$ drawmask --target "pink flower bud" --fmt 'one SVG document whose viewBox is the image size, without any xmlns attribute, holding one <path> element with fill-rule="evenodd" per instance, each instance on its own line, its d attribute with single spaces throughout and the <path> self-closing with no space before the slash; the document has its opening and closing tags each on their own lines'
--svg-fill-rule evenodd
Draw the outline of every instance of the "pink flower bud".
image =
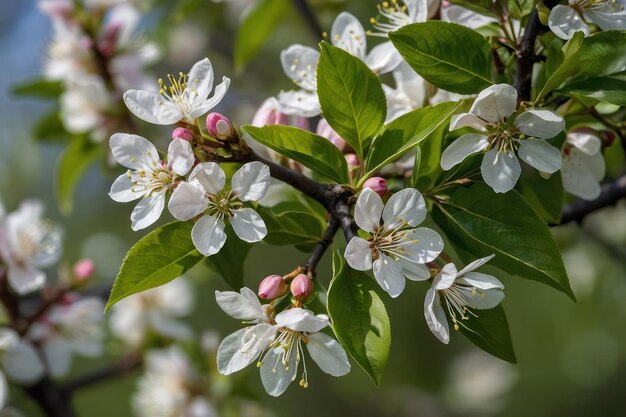
<svg viewBox="0 0 626 417">
<path fill-rule="evenodd" d="M 327 139 L 336 146 L 339 150 L 343 150 L 346 146 L 345 140 L 330 126 L 326 120 L 327 119 L 323 119 L 323 118 L 319 120 L 316 131 L 317 134 Z"/>
<path fill-rule="evenodd" d="M 352 169 L 359 167 L 360 164 L 358 158 L 356 154 L 349 153 L 351 154 L 346 154 L 345 157 L 346 160 L 349 168 Z"/>
<path fill-rule="evenodd" d="M 207 115 L 206 122 L 206 126 L 209 134 L 215 138 L 220 139 L 227 139 L 233 136 L 234 133 L 234 129 L 232 124 L 228 118 L 218 113 L 214 112 Z"/>
<path fill-rule="evenodd" d="M 265 100 L 258 109 L 252 121 L 251 125 L 258 127 L 261 127 L 267 125 L 288 125 L 288 116 L 278 110 L 278 101 L 272 97 Z"/>
<path fill-rule="evenodd" d="M 78 281 L 80 282 L 84 281 L 88 279 L 93 275 L 95 270 L 95 266 L 92 260 L 88 259 L 82 259 L 75 264 L 73 268 L 73 274 Z"/>
<path fill-rule="evenodd" d="M 271 275 L 262 280 L 259 286 L 258 294 L 261 298 L 268 299 L 274 299 L 279 297 L 285 294 L 287 287 L 281 275 L 276 275 Z"/>
<path fill-rule="evenodd" d="M 181 139 L 189 142 L 192 141 L 193 137 L 193 132 L 189 129 L 181 127 L 176 127 L 172 133 L 172 140 L 177 139 Z"/>
<path fill-rule="evenodd" d="M 381 197 L 385 195 L 387 191 L 387 185 L 386 180 L 380 177 L 371 177 L 363 183 L 363 188 L 369 188 L 376 192 Z"/>
<path fill-rule="evenodd" d="M 295 298 L 300 300 L 305 299 L 312 293 L 314 288 L 311 279 L 307 275 L 303 274 L 298 274 L 292 281 L 290 285 L 290 290 L 292 294 Z"/>
</svg>

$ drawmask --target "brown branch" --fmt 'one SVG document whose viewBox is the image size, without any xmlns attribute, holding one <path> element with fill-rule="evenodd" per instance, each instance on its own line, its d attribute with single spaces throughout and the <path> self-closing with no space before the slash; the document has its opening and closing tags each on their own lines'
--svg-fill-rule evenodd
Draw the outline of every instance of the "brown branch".
<svg viewBox="0 0 626 417">
<path fill-rule="evenodd" d="M 565 224 L 574 221 L 579 223 L 583 220 L 585 216 L 597 210 L 613 205 L 623 198 L 626 198 L 626 174 L 611 182 L 604 184 L 600 195 L 596 200 L 590 201 L 586 201 L 582 200 L 569 204 L 564 207 L 562 218 L 560 224 Z"/>
<path fill-rule="evenodd" d="M 69 393 L 64 390 L 54 381 L 50 378 L 46 376 L 34 385 L 24 388 L 24 391 L 37 403 L 47 416 L 52 417 L 77 417 L 72 408 Z"/>
<path fill-rule="evenodd" d="M 327 228 L 321 240 L 317 243 L 305 265 L 308 272 L 314 276 L 317 265 L 330 245 L 331 245 L 334 237 L 340 227 L 340 225 L 336 218 L 331 217 L 328 223 Z"/>
</svg>

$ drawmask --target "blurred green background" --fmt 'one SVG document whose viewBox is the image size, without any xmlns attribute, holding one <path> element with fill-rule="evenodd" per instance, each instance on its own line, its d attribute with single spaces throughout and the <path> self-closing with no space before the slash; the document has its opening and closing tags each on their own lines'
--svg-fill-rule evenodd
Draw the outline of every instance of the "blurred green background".
<svg viewBox="0 0 626 417">
<path fill-rule="evenodd" d="M 450 346 L 441 345 L 429 332 L 423 318 L 423 298 L 428 285 L 412 282 L 398 300 L 385 299 L 391 317 L 393 338 L 389 362 L 380 388 L 376 388 L 355 363 L 349 376 L 332 379 L 311 366 L 310 386 L 306 390 L 293 386 L 278 400 L 264 394 L 256 368 L 235 377 L 247 383 L 262 405 L 278 416 L 358 415 L 363 416 L 563 416 L 626 415 L 626 335 L 623 324 L 626 317 L 626 205 L 622 203 L 589 216 L 581 225 L 573 224 L 555 229 L 578 303 L 544 285 L 507 276 L 492 270 L 506 285 L 505 306 L 519 363 L 513 366 L 474 349 L 460 334 L 454 334 Z M 66 229 L 65 261 L 73 262 L 82 257 L 94 258 L 100 282 L 112 282 L 126 250 L 143 234 L 131 232 L 129 216 L 133 205 L 115 203 L 106 196 L 115 173 L 94 166 L 78 186 L 73 213 L 65 218 L 57 211 L 54 193 L 54 166 L 63 145 L 57 142 L 33 143 L 30 132 L 34 122 L 54 103 L 13 97 L 9 90 L 13 84 L 37 76 L 49 37 L 50 21 L 38 12 L 35 0 L 0 0 L 0 61 L 3 65 L 0 83 L 0 197 L 9 211 L 23 199 L 31 197 L 45 201 L 48 215 Z M 154 69 L 156 74 L 187 68 L 200 57 L 208 56 L 216 68 L 216 76 L 227 75 L 234 81 L 226 100 L 217 109 L 239 124 L 248 123 L 261 100 L 291 86 L 278 63 L 280 50 L 295 42 L 315 46 L 315 39 L 296 12 L 291 12 L 260 54 L 242 73 L 234 73 L 231 52 L 240 11 L 247 1 L 228 6 L 204 0 L 186 0 L 158 5 L 146 13 L 145 32 L 165 49 L 164 62 Z M 83 390 L 74 399 L 80 417 L 131 416 L 130 401 L 136 374 Z M 213 290 L 227 288 L 225 281 L 201 265 L 190 273 L 196 287 L 196 311 L 191 320 L 196 330 L 215 329 L 223 336 L 239 328 L 239 324 L 220 311 L 213 301 Z M 245 263 L 247 285 L 255 289 L 262 277 L 272 273 L 287 271 L 305 260 L 307 255 L 291 249 L 256 245 Z M 339 10 L 350 10 L 365 22 L 376 10 L 374 0 L 312 2 L 326 31 Z M 37 408 L 22 394 L 14 389 L 11 401 L 30 416 L 39 416 Z M 73 375 L 102 366 L 109 359 L 75 361 Z M 167 143 L 169 132 L 155 129 L 141 132 L 158 143 Z M 326 284 L 330 278 L 329 259 L 325 258 L 317 276 Z"/>
</svg>

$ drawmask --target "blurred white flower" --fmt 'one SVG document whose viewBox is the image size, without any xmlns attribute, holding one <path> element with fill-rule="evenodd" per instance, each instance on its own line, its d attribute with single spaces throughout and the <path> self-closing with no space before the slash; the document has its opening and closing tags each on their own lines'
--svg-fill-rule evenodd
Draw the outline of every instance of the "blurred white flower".
<svg viewBox="0 0 626 417">
<path fill-rule="evenodd" d="M 528 109 L 511 119 L 517 108 L 517 90 L 508 84 L 498 84 L 489 87 L 481 92 L 474 102 L 469 112 L 456 115 L 451 119 L 450 131 L 468 126 L 480 132 L 464 134 L 452 142 L 442 153 L 441 166 L 444 170 L 449 170 L 463 161 L 470 155 L 487 151 L 482 161 L 481 170 L 483 179 L 496 193 L 506 193 L 514 187 L 521 173 L 521 168 L 518 157 L 541 172 L 551 174 L 562 168 L 561 152 L 546 141 L 563 131 L 565 125 L 562 116 L 550 110 L 540 109 Z"/>
<path fill-rule="evenodd" d="M 480 14 L 460 6 L 446 2 L 447 4 L 444 3 L 441 8 L 441 20 L 443 21 L 455 23 L 474 29 L 487 25 L 487 24 L 497 22 L 497 19 Z"/>
<path fill-rule="evenodd" d="M 405 62 L 404 62 L 392 72 L 396 87 L 397 88 L 393 89 L 385 84 L 383 86 L 387 102 L 387 113 L 386 124 L 409 112 L 424 105 L 427 87 L 426 81 L 420 76 Z"/>
<path fill-rule="evenodd" d="M 260 200 L 265 194 L 268 188 L 270 180 L 269 166 L 259 162 L 252 162 L 244 164 L 231 178 L 231 190 L 225 190 L 226 175 L 219 165 L 213 162 L 205 162 L 197 165 L 191 173 L 187 182 L 180 183 L 173 193 L 169 202 L 168 207 L 173 216 L 180 220 L 189 220 L 208 210 L 195 224 L 192 230 L 192 239 L 197 249 L 206 256 L 210 256 L 220 251 L 226 240 L 225 226 L 224 219 L 228 220 L 237 236 L 247 242 L 256 242 L 262 240 L 268 232 L 263 220 L 255 210 L 243 206 L 244 202 Z"/>
<path fill-rule="evenodd" d="M 449 328 L 446 310 L 453 323 L 455 330 L 464 325 L 462 320 L 468 320 L 470 315 L 476 315 L 468 309 L 488 309 L 493 308 L 501 302 L 504 296 L 502 283 L 493 276 L 473 271 L 483 265 L 495 256 L 491 255 L 477 260 L 458 271 L 453 263 L 446 264 L 435 277 L 430 288 L 427 292 L 424 303 L 424 312 L 426 321 L 433 334 L 442 342 L 447 344 L 449 340 Z"/>
<path fill-rule="evenodd" d="M 222 82 L 216 86 L 213 97 L 208 97 L 213 87 L 214 75 L 212 65 L 208 58 L 204 58 L 193 65 L 188 75 L 180 72 L 178 78 L 168 74 L 169 87 L 159 78 L 160 93 L 143 90 L 128 90 L 124 95 L 124 101 L 130 111 L 141 119 L 153 124 L 168 125 L 183 121 L 193 125 L 196 119 L 206 113 L 220 102 L 226 93 L 230 84 L 230 78 L 223 77 Z"/>
<path fill-rule="evenodd" d="M 179 179 L 188 173 L 194 163 L 195 159 L 190 143 L 181 139 L 175 139 L 170 143 L 166 162 L 161 160 L 155 146 L 145 138 L 133 134 L 115 133 L 110 140 L 110 146 L 112 154 L 116 161 L 129 169 L 126 173 L 119 176 L 112 185 L 109 195 L 112 199 L 118 202 L 127 202 L 141 199 L 131 214 L 132 229 L 136 231 L 147 227 L 154 223 L 160 216 L 165 205 L 166 193 Z"/>
<path fill-rule="evenodd" d="M 563 165 L 561 170 L 565 190 L 569 193 L 587 200 L 594 200 L 601 194 L 601 189 L 600 182 L 604 176 L 605 172 L 605 162 L 601 151 L 602 145 L 601 141 L 597 134 L 593 131 L 587 130 L 574 130 L 568 132 L 565 146 L 563 149 Z"/>
<path fill-rule="evenodd" d="M 102 319 L 103 319 L 104 304 L 99 297 L 89 297 L 81 298 L 76 294 L 70 294 L 65 302 L 52 306 L 43 319 L 32 325 L 28 336 L 40 346 L 50 375 L 57 377 L 65 375 L 70 370 L 73 354 L 93 358 L 103 355 L 103 346 L 104 332 Z"/>
<path fill-rule="evenodd" d="M 133 398 L 133 407 L 135 414 L 139 417 L 215 417 L 217 413 L 207 399 L 199 393 L 206 389 L 203 379 L 193 368 L 188 358 L 181 349 L 176 346 L 172 346 L 166 349 L 149 351 L 146 356 L 145 363 L 145 372 L 138 380 L 138 388 Z"/>
<path fill-rule="evenodd" d="M 602 30 L 622 30 L 626 29 L 626 13 L 624 0 L 569 0 L 568 5 L 557 5 L 551 11 L 548 19 L 548 23 L 551 30 L 559 37 L 566 40 L 571 38 L 578 31 L 582 31 L 586 37 L 591 33 L 588 26 L 584 21 L 587 20 L 598 26 Z"/>
<path fill-rule="evenodd" d="M 190 314 L 193 308 L 193 298 L 191 286 L 184 277 L 180 277 L 162 286 L 130 296 L 119 302 L 113 307 L 109 323 L 112 333 L 133 347 L 139 347 L 144 343 L 151 332 L 170 338 L 178 340 L 186 340 L 192 335 L 191 330 L 187 324 L 175 320 Z"/>
<path fill-rule="evenodd" d="M 3 372 L 0 369 L 0 410 L 2 410 L 7 402 L 8 398 L 9 390 L 7 382 Z"/>
<path fill-rule="evenodd" d="M 0 367 L 9 379 L 18 384 L 33 384 L 43 377 L 45 370 L 44 365 L 39 355 L 33 346 L 25 340 L 21 339 L 14 330 L 6 328 L 0 328 Z"/>
<path fill-rule="evenodd" d="M 8 270 L 8 280 L 10 287 L 20 295 L 35 291 L 42 288 L 45 284 L 46 278 L 45 272 L 39 269 L 50 266 L 57 262 L 60 257 L 62 249 L 62 230 L 48 220 L 42 219 L 43 209 L 41 202 L 33 200 L 26 200 L 21 203 L 19 209 L 7 215 L 0 227 L 0 255 Z"/>
<path fill-rule="evenodd" d="M 91 138 L 97 142 L 103 141 L 107 136 L 110 128 L 109 115 L 113 106 L 108 90 L 99 76 L 89 74 L 77 73 L 71 79 L 66 81 L 64 91 L 60 97 L 60 114 L 64 127 L 68 132 L 78 134 L 91 132 Z"/>
<path fill-rule="evenodd" d="M 405 286 L 405 277 L 412 280 L 427 280 L 431 274 L 424 264 L 433 261 L 442 251 L 444 244 L 440 235 L 432 229 L 416 226 L 426 219 L 426 205 L 422 196 L 416 189 L 406 188 L 392 195 L 385 205 L 379 195 L 368 187 L 361 191 L 355 207 L 354 218 L 359 228 L 371 234 L 370 238 L 353 237 L 348 244 L 344 255 L 348 264 L 354 269 L 364 271 L 372 269 L 377 282 L 390 296 L 395 298 L 401 294 Z"/>
</svg>

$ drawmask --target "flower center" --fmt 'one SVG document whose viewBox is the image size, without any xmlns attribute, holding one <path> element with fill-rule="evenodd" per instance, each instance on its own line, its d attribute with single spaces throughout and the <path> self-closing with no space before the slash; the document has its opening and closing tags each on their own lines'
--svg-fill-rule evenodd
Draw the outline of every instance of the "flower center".
<svg viewBox="0 0 626 417">
<path fill-rule="evenodd" d="M 307 343 L 308 339 L 305 332 L 298 332 L 287 328 L 283 328 L 278 336 L 266 352 L 261 361 L 256 364 L 260 367 L 270 351 L 278 354 L 272 370 L 275 374 L 277 370 L 278 366 L 283 366 L 286 372 L 290 369 L 289 365 L 293 360 L 295 354 L 295 371 L 293 374 L 292 381 L 296 380 L 300 362 L 303 362 L 303 370 L 299 384 L 302 388 L 308 388 L 308 375 L 302 342 Z"/>
<path fill-rule="evenodd" d="M 478 317 L 470 308 L 474 307 L 471 302 L 471 297 L 478 295 L 479 297 L 484 298 L 486 293 L 474 287 L 455 283 L 449 289 L 439 290 L 439 294 L 444 298 L 450 318 L 453 321 L 454 329 L 458 331 L 460 325 L 465 327 L 461 320 L 468 320 L 471 316 Z"/>
<path fill-rule="evenodd" d="M 175 177 L 175 175 L 166 164 L 160 163 L 154 170 L 144 169 L 133 172 L 128 171 L 127 176 L 134 184 L 132 191 L 135 193 L 143 193 L 146 197 L 166 191 L 172 183 Z"/>
<path fill-rule="evenodd" d="M 169 101 L 175 104 L 179 109 L 181 113 L 188 116 L 192 109 L 192 104 L 195 97 L 198 96 L 197 86 L 198 80 L 194 80 L 193 85 L 188 85 L 188 74 L 181 73 L 180 71 L 177 78 L 170 74 L 166 75 L 169 82 L 169 87 L 161 77 L 158 81 L 160 93 Z"/>
<path fill-rule="evenodd" d="M 412 23 L 408 13 L 407 6 L 397 0 L 385 1 L 377 6 L 380 15 L 383 20 L 383 22 L 373 17 L 369 21 L 377 31 L 377 32 L 368 31 L 367 34 L 372 36 L 387 37 L 389 32 L 396 31 L 402 27 Z"/>
<path fill-rule="evenodd" d="M 408 239 L 408 232 L 413 229 L 407 222 L 401 220 L 399 225 L 392 229 L 388 229 L 384 225 L 375 229 L 373 235 L 370 239 L 370 247 L 372 255 L 372 260 L 379 259 L 381 252 L 396 261 L 401 259 L 405 259 L 412 262 L 408 255 L 407 246 L 415 244 L 419 241 L 415 239 Z"/>
<path fill-rule="evenodd" d="M 18 262 L 24 262 L 28 259 L 38 255 L 51 255 L 57 252 L 60 236 L 60 232 L 50 220 L 39 220 L 26 228 L 19 233 L 17 243 L 18 247 L 17 254 L 20 259 L 17 259 Z"/>
<path fill-rule="evenodd" d="M 240 202 L 235 194 L 231 191 L 220 190 L 217 194 L 209 194 L 209 214 L 218 216 L 219 217 L 231 217 L 234 215 L 234 211 L 244 205 Z"/>
</svg>

